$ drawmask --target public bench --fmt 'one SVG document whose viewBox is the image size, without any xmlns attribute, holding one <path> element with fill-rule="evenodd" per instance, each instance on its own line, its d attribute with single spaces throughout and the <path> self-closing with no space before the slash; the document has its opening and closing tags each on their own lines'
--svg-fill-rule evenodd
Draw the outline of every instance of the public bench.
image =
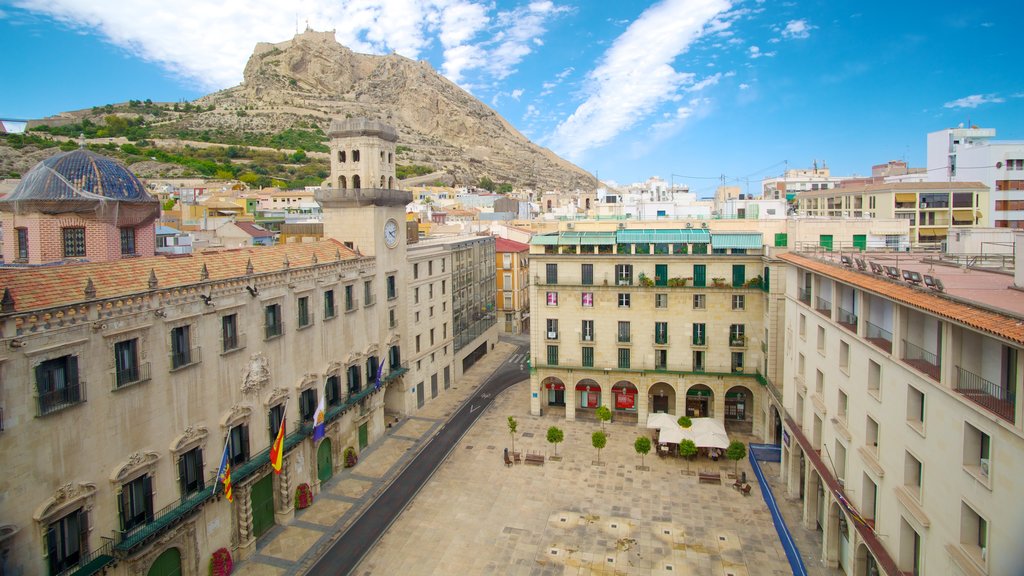
<svg viewBox="0 0 1024 576">
<path fill-rule="evenodd" d="M 721 484 L 721 477 L 720 472 L 708 472 L 700 471 L 699 474 L 699 483 L 706 483 Z"/>
<path fill-rule="evenodd" d="M 542 454 L 536 453 L 527 453 L 525 456 L 525 461 L 527 464 L 544 465 L 545 458 Z"/>
</svg>

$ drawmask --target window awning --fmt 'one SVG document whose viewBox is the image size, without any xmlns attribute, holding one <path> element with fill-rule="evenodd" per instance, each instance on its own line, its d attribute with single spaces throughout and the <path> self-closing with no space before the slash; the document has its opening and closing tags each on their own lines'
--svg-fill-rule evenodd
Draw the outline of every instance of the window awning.
<svg viewBox="0 0 1024 576">
<path fill-rule="evenodd" d="M 714 249 L 760 249 L 762 246 L 762 233 L 744 232 L 737 232 L 735 233 L 713 233 L 711 236 L 711 247 Z"/>
<path fill-rule="evenodd" d="M 954 219 L 967 220 L 973 221 L 974 217 L 974 209 L 956 209 L 952 211 L 952 215 Z"/>
<path fill-rule="evenodd" d="M 559 235 L 558 245 L 613 245 L 616 241 L 616 236 L 615 232 L 564 232 Z"/>
<path fill-rule="evenodd" d="M 709 243 L 711 234 L 705 229 L 661 229 L 639 230 L 628 229 L 616 232 L 616 242 L 622 244 L 662 244 L 685 243 Z"/>
<path fill-rule="evenodd" d="M 917 201 L 917 193 L 895 193 L 895 201 L 903 203 L 904 202 L 909 202 L 913 203 Z"/>
<path fill-rule="evenodd" d="M 534 245 L 558 245 L 558 233 L 553 233 L 549 234 L 534 235 L 531 240 L 530 243 Z"/>
</svg>

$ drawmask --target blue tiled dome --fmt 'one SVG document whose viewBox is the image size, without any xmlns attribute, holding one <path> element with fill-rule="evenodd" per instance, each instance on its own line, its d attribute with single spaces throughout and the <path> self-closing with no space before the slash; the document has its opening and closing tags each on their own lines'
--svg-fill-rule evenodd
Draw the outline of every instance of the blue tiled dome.
<svg viewBox="0 0 1024 576">
<path fill-rule="evenodd" d="M 122 164 L 113 159 L 85 149 L 79 149 L 59 154 L 42 161 L 26 174 L 22 181 L 5 200 L 10 202 L 38 200 L 43 201 L 66 200 L 100 200 L 89 195 L 101 196 L 110 200 L 134 202 L 158 202 L 147 192 L 140 180 Z"/>
</svg>

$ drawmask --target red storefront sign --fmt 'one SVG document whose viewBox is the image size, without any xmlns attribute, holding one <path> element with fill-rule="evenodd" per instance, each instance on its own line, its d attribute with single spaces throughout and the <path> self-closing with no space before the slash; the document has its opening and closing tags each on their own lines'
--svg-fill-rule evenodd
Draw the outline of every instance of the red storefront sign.
<svg viewBox="0 0 1024 576">
<path fill-rule="evenodd" d="M 615 393 L 615 405 L 617 409 L 635 409 L 635 392 L 629 391 L 624 391 Z"/>
<path fill-rule="evenodd" d="M 546 389 L 551 390 L 565 390 L 565 385 L 562 383 L 550 383 L 550 382 L 545 385 Z"/>
</svg>

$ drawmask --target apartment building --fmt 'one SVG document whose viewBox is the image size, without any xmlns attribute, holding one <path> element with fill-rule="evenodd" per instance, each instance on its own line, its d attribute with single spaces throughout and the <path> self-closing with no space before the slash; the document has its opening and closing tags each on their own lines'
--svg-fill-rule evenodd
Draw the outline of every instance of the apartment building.
<svg viewBox="0 0 1024 576">
<path fill-rule="evenodd" d="M 905 182 L 843 187 L 800 193 L 796 199 L 799 214 L 812 217 L 855 218 L 895 218 L 909 221 L 911 242 L 915 244 L 936 244 L 942 242 L 951 230 L 988 226 L 989 188 L 981 182 Z"/>
<path fill-rule="evenodd" d="M 1024 274 L 1017 267 L 1017 280 L 1004 272 L 946 266 L 920 254 L 868 254 L 862 256 L 788 253 L 778 256 L 786 264 L 785 323 L 776 336 L 784 345 L 782 475 L 787 497 L 803 501 L 803 527 L 821 532 L 823 562 L 848 574 L 1017 574 L 1024 562 L 1020 539 L 1022 509 L 1019 498 L 1024 468 L 1024 415 L 1020 402 L 1024 372 L 1024 303 Z"/>
<path fill-rule="evenodd" d="M 530 301 L 529 296 L 529 244 L 496 237 L 495 244 L 497 275 L 497 292 L 496 296 L 497 312 L 503 332 L 513 334 L 523 334 L 529 332 Z"/>
</svg>

